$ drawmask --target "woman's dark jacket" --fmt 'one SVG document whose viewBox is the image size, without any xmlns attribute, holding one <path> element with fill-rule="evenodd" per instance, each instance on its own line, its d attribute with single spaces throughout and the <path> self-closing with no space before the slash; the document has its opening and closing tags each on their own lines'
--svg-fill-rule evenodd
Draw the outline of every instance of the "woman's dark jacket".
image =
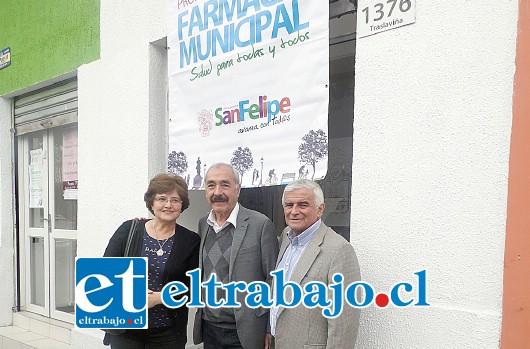
<svg viewBox="0 0 530 349">
<path fill-rule="evenodd" d="M 185 272 L 198 268 L 199 260 L 199 252 L 200 238 L 197 234 L 186 228 L 177 224 L 176 226 L 175 237 L 171 251 L 164 269 L 163 282 L 164 285 L 172 281 L 179 281 L 185 284 L 189 288 L 189 279 Z M 132 224 L 132 219 L 125 222 L 119 227 L 111 238 L 105 251 L 104 257 L 122 257 L 124 254 L 128 234 Z M 174 329 L 178 337 L 186 336 L 188 316 L 188 308 L 185 306 L 169 310 L 173 320 Z M 143 245 L 143 234 L 145 230 L 145 225 L 149 220 L 139 220 L 136 230 L 132 240 L 129 255 L 131 257 L 140 257 Z"/>
</svg>

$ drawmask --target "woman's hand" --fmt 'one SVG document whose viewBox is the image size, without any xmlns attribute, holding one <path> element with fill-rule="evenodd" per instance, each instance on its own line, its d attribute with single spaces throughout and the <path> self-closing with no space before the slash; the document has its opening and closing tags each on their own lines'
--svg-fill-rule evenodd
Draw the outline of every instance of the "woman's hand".
<svg viewBox="0 0 530 349">
<path fill-rule="evenodd" d="M 148 308 L 151 308 L 157 305 L 162 304 L 161 297 L 161 292 L 154 292 L 150 290 L 148 290 Z"/>
<path fill-rule="evenodd" d="M 267 349 L 273 349 L 273 337 L 270 333 L 266 333 L 265 340 L 264 348 Z"/>
</svg>

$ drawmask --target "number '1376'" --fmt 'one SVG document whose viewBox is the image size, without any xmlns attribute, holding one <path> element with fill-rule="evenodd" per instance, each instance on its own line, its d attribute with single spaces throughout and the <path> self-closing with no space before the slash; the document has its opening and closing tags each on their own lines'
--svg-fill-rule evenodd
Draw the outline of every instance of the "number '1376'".
<svg viewBox="0 0 530 349">
<path fill-rule="evenodd" d="M 378 3 L 374 4 L 373 8 L 376 13 L 372 15 L 375 17 L 371 19 L 374 21 L 379 21 L 385 17 L 385 11 L 389 11 L 386 14 L 387 17 L 390 17 L 395 9 L 398 0 L 389 0 L 385 3 Z M 408 11 L 411 7 L 411 0 L 399 0 L 399 11 L 404 13 Z M 370 7 L 365 7 L 362 11 L 366 16 L 366 24 L 370 21 Z M 389 5 L 391 7 L 388 9 Z"/>
</svg>

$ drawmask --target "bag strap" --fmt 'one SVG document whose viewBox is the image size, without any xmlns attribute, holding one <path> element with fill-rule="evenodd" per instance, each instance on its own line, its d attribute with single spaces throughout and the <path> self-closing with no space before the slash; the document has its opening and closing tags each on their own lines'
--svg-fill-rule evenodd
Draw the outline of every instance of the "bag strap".
<svg viewBox="0 0 530 349">
<path fill-rule="evenodd" d="M 130 252 L 131 243 L 138 224 L 138 220 L 137 219 L 133 219 L 132 221 L 131 228 L 130 228 L 126 244 L 124 255 L 124 257 L 128 257 Z"/>
</svg>

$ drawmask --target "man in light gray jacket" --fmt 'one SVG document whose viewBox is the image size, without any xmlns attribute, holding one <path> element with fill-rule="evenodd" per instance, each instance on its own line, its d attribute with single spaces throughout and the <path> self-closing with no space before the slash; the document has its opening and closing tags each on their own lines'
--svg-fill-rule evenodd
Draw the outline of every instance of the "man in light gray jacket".
<svg viewBox="0 0 530 349">
<path fill-rule="evenodd" d="M 277 267 L 285 270 L 285 280 L 297 283 L 303 288 L 306 283 L 318 281 L 328 285 L 333 282 L 332 276 L 336 273 L 341 273 L 344 277 L 343 283 L 345 287 L 354 282 L 360 280 L 360 272 L 356 255 L 351 244 L 321 221 L 321 217 L 325 208 L 323 192 L 316 182 L 306 179 L 299 179 L 288 184 L 284 191 L 282 202 L 287 226 L 281 236 L 281 244 Z M 300 305 L 294 308 L 272 307 L 270 313 L 270 331 L 266 337 L 265 348 L 288 349 L 309 349 L 314 348 L 339 349 L 354 348 L 358 330 L 360 310 L 347 306 L 343 299 L 344 308 L 338 317 L 331 319 L 323 316 L 321 307 L 309 308 Z"/>
</svg>

